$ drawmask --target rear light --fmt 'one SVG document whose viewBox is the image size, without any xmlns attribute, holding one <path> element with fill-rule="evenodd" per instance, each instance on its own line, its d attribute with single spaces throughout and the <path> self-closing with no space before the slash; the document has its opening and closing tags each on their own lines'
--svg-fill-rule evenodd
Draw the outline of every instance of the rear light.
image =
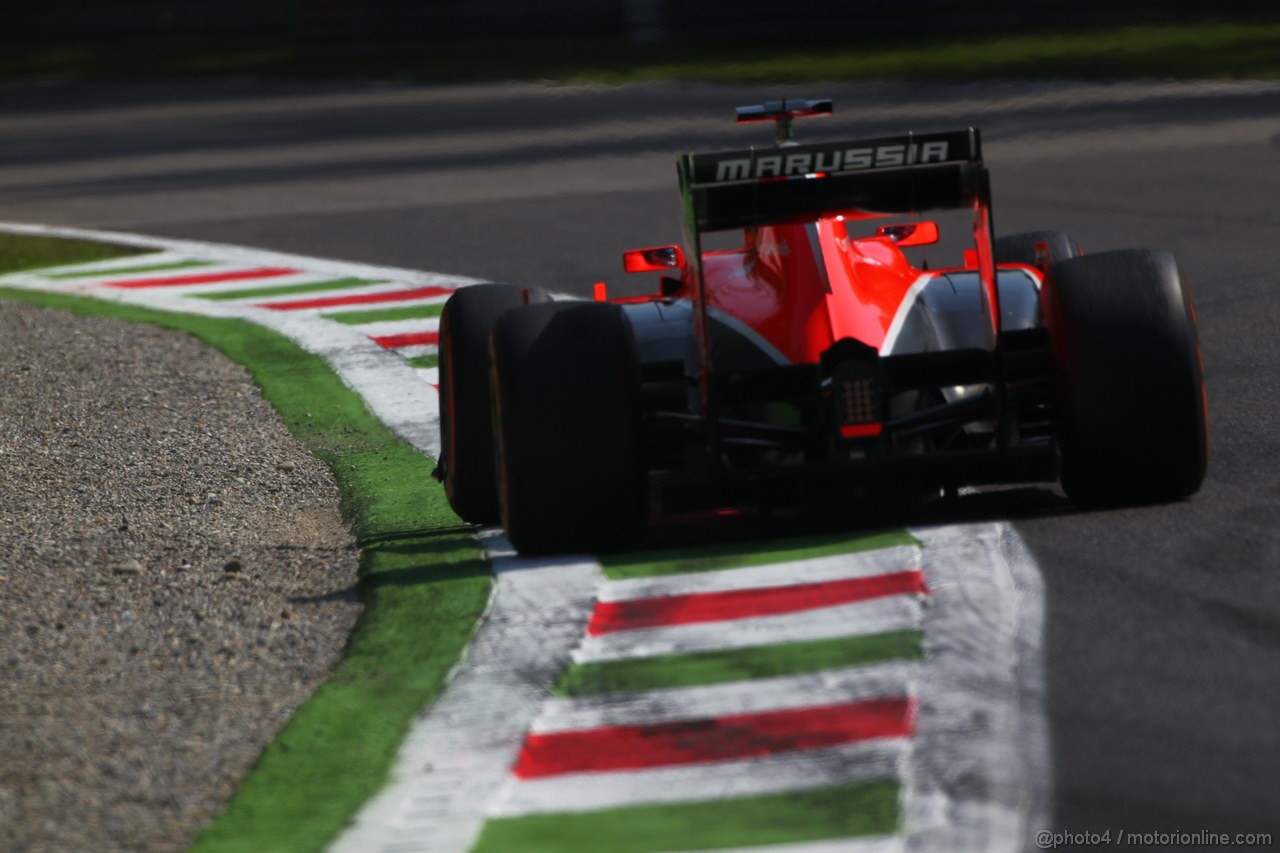
<svg viewBox="0 0 1280 853">
<path fill-rule="evenodd" d="M 883 423 L 872 423 L 870 424 L 848 425 L 842 425 L 840 428 L 840 434 L 842 438 L 849 439 L 855 439 L 879 436 L 883 429 Z"/>
<path fill-rule="evenodd" d="M 834 411 L 842 438 L 851 439 L 879 436 L 883 428 L 883 417 L 879 378 L 874 364 L 860 361 L 845 361 L 838 366 L 832 376 Z"/>
<path fill-rule="evenodd" d="M 874 381 L 871 377 L 860 379 L 844 379 L 838 380 L 841 419 L 843 424 L 861 424 L 878 420 L 878 408 L 875 404 L 874 393 Z"/>
</svg>

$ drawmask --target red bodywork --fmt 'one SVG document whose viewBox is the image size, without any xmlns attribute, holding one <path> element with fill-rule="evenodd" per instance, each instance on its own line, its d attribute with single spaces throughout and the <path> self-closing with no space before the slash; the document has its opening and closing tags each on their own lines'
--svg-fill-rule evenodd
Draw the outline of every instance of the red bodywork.
<svg viewBox="0 0 1280 853">
<path fill-rule="evenodd" d="M 891 326 L 909 294 L 937 276 L 967 270 L 957 267 L 922 270 L 912 265 L 896 240 L 888 236 L 848 237 L 845 228 L 851 222 L 878 216 L 857 210 L 808 222 L 766 226 L 745 231 L 743 249 L 702 253 L 701 282 L 707 306 L 742 321 L 793 364 L 812 363 L 839 340 L 851 337 L 880 351 Z M 693 296 L 688 268 L 678 254 L 682 274 L 681 289 L 642 297 L 629 297 L 613 300 L 622 303 Z M 660 247 L 626 252 L 627 272 L 667 270 L 666 264 L 641 264 L 639 255 L 677 247 Z M 965 251 L 968 271 L 983 274 L 982 248 Z M 995 302 L 994 275 L 985 275 L 984 282 L 989 305 Z M 989 221 L 984 208 L 979 210 L 978 223 Z M 935 222 L 920 222 L 936 234 Z M 977 244 L 984 242 L 980 224 Z M 988 259 L 987 270 L 994 270 L 994 263 Z M 893 232 L 892 224 L 879 230 Z"/>
<path fill-rule="evenodd" d="M 838 340 L 849 337 L 879 349 L 902 301 L 921 273 L 909 264 L 903 252 L 888 239 L 875 237 L 849 240 L 842 216 L 809 223 L 760 228 L 752 249 L 703 255 L 703 285 L 708 305 L 732 315 L 752 327 L 792 363 L 813 363 Z"/>
</svg>

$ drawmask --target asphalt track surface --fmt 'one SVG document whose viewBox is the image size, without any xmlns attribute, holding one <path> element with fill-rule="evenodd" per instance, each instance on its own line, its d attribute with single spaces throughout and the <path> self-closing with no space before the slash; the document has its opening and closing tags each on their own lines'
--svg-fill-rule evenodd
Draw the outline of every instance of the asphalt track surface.
<svg viewBox="0 0 1280 853">
<path fill-rule="evenodd" d="M 812 140 L 978 125 L 993 175 L 997 234 L 1044 227 L 1066 230 L 1088 250 L 1142 246 L 1172 250 L 1194 289 L 1206 364 L 1212 437 L 1209 479 L 1197 498 L 1174 505 L 1081 514 L 1052 490 L 1028 489 L 966 497 L 944 519 L 1012 518 L 1041 565 L 1047 595 L 1046 672 L 1056 794 L 1054 829 L 1078 832 L 1169 830 L 1280 831 L 1280 352 L 1274 332 L 1280 309 L 1273 271 L 1280 267 L 1280 85 L 1032 84 L 756 87 L 656 84 L 611 90 L 520 85 L 447 88 L 228 84 L 28 85 L 0 88 L 0 220 L 89 227 L 213 241 L 540 285 L 586 294 L 594 281 L 609 280 L 613 292 L 646 288 L 649 281 L 623 282 L 618 254 L 625 248 L 680 241 L 673 155 L 681 151 L 768 143 L 768 128 L 732 126 L 730 106 L 785 95 L 834 97 L 838 116 L 798 126 Z"/>
</svg>

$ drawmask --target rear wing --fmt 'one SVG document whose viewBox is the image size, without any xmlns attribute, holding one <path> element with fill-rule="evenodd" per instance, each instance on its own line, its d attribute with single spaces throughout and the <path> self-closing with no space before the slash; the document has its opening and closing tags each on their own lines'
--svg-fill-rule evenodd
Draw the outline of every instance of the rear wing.
<svg viewBox="0 0 1280 853">
<path fill-rule="evenodd" d="M 977 198 L 986 196 L 987 174 L 982 162 L 979 130 L 971 128 L 960 131 L 890 137 L 860 141 L 797 145 L 729 152 L 684 155 L 678 163 L 687 229 L 702 233 L 797 221 L 809 221 L 850 209 L 889 213 L 905 213 L 929 209 L 970 207 Z"/>
<path fill-rule="evenodd" d="M 972 127 L 961 131 L 908 135 L 857 141 L 800 145 L 788 142 L 773 148 L 681 156 L 678 162 L 684 217 L 689 282 L 698 315 L 697 337 L 703 365 L 711 364 L 709 311 L 703 286 L 701 237 L 703 233 L 794 222 L 807 222 L 853 210 L 891 214 L 912 213 L 925 210 L 967 208 L 974 212 L 973 230 L 989 341 L 996 347 L 1000 330 L 999 296 L 996 284 L 991 221 L 989 177 L 983 164 L 979 131 Z M 715 412 L 708 370 L 700 374 L 700 391 L 707 413 Z"/>
</svg>

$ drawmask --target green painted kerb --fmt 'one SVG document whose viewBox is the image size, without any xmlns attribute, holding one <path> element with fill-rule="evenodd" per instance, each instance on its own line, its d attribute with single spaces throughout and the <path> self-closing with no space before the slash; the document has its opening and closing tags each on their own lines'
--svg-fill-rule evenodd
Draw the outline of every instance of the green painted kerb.
<svg viewBox="0 0 1280 853">
<path fill-rule="evenodd" d="M 315 282 L 249 288 L 200 294 L 196 294 L 201 298 L 212 301 L 244 300 L 339 290 L 369 286 L 378 283 L 370 280 L 357 278 L 342 278 Z"/>
<path fill-rule="evenodd" d="M 367 310 L 325 314 L 327 318 L 343 324 L 356 325 L 378 322 L 437 317 L 442 313 L 444 302 L 437 302 L 396 308 Z"/>
<path fill-rule="evenodd" d="M 608 851 L 612 853 L 653 853 L 657 851 L 690 851 L 853 838 L 893 833 L 900 828 L 899 784 L 893 781 L 878 781 L 779 794 L 682 804 L 641 806 L 595 812 L 539 815 L 488 821 L 471 853 L 569 853 L 579 851 Z"/>
<path fill-rule="evenodd" d="M 731 542 L 704 548 L 685 548 L 662 551 L 642 551 L 604 558 L 602 562 L 606 576 L 613 580 L 759 566 L 900 546 L 919 545 L 918 541 L 903 530 L 853 534 L 845 532 L 821 536 L 779 540 Z"/>
<path fill-rule="evenodd" d="M 588 696 L 616 692 L 632 692 L 716 684 L 750 679 L 804 674 L 845 667 L 877 664 L 895 660 L 910 660 L 923 658 L 923 636 L 919 630 L 903 630 L 870 635 L 857 635 L 832 639 L 756 647 L 572 665 L 566 671 L 556 689 L 557 696 Z"/>
<path fill-rule="evenodd" d="M 142 264 L 133 266 L 79 270 L 68 272 L 45 274 L 46 278 L 53 280 L 71 280 L 110 275 L 127 275 L 184 270 L 212 266 L 212 262 L 190 260 L 164 263 Z"/>
<path fill-rule="evenodd" d="M 432 368 L 437 368 L 439 364 L 439 359 L 438 355 L 425 355 L 407 359 L 410 366 L 421 369 Z"/>
</svg>

